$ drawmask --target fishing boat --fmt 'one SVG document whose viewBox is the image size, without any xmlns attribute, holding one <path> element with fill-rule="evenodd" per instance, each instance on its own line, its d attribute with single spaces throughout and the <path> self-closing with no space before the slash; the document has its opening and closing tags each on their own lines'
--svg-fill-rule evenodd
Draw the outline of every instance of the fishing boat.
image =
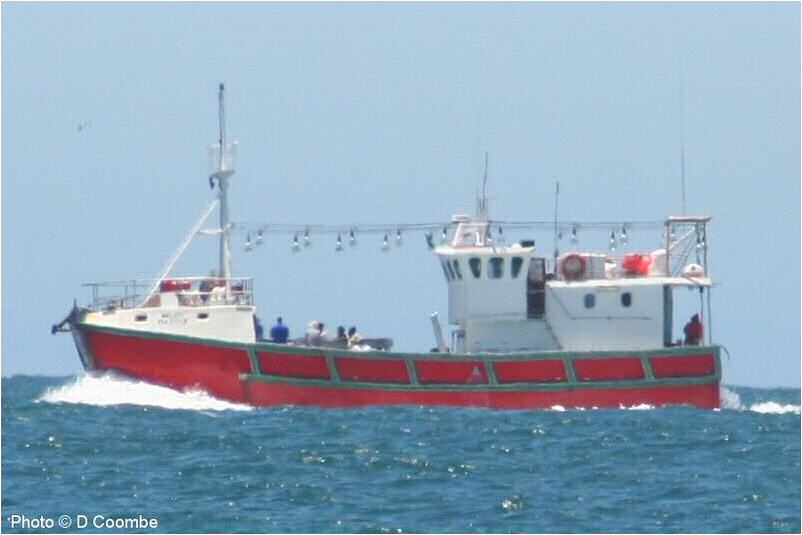
<svg viewBox="0 0 802 535">
<path fill-rule="evenodd" d="M 339 407 L 406 404 L 523 409 L 560 406 L 588 408 L 679 405 L 716 409 L 720 404 L 721 346 L 712 342 L 710 315 L 710 279 L 707 272 L 707 216 L 674 216 L 661 221 L 662 234 L 653 251 L 620 255 L 575 251 L 544 257 L 530 239 L 506 244 L 487 211 L 486 174 L 476 216 L 457 215 L 445 226 L 439 246 L 427 233 L 427 242 L 444 273 L 448 294 L 448 336 L 435 313 L 430 316 L 436 348 L 422 352 L 393 352 L 390 338 L 330 341 L 307 338 L 290 341 L 261 339 L 251 278 L 233 277 L 228 191 L 235 168 L 236 144 L 226 140 L 224 88 L 219 86 L 219 138 L 214 148 L 214 165 L 208 182 L 217 194 L 156 279 L 88 283 L 92 301 L 80 307 L 76 302 L 67 317 L 51 330 L 70 332 L 86 372 L 112 372 L 181 390 L 202 389 L 219 398 L 259 406 L 292 405 Z M 218 266 L 211 276 L 175 277 L 172 269 L 195 235 L 213 234 L 219 238 Z M 685 329 L 685 339 L 674 340 L 674 295 L 679 289 L 699 290 L 699 313 Z M 202 228 L 213 212 L 219 212 L 219 227 Z"/>
</svg>

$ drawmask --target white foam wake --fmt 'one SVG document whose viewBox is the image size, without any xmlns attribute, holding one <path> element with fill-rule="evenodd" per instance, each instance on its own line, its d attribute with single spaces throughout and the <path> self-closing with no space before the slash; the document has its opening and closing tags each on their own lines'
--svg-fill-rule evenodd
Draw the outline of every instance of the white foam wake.
<svg viewBox="0 0 802 535">
<path fill-rule="evenodd" d="M 793 413 L 800 414 L 800 406 L 791 404 L 782 404 L 772 401 L 766 401 L 752 404 L 747 406 L 743 403 L 739 394 L 726 387 L 721 387 L 720 395 L 722 408 L 732 410 L 744 411 L 746 410 L 763 414 L 780 414 Z"/>
<path fill-rule="evenodd" d="M 750 411 L 765 414 L 782 414 L 791 413 L 800 414 L 800 405 L 785 404 L 781 404 L 771 401 L 765 402 L 752 404 L 749 408 Z"/>
<path fill-rule="evenodd" d="M 157 407 L 167 409 L 177 409 L 203 411 L 217 411 L 232 410 L 243 411 L 252 410 L 250 406 L 226 401 L 218 399 L 201 390 L 178 391 L 172 389 L 118 376 L 110 373 L 99 375 L 84 375 L 65 385 L 51 388 L 44 392 L 37 401 L 52 403 L 67 403 L 100 406 L 129 405 Z"/>
<path fill-rule="evenodd" d="M 655 406 L 643 403 L 638 405 L 626 406 L 622 404 L 617 408 L 620 410 L 634 410 L 638 411 L 643 410 L 651 410 L 655 409 Z M 549 410 L 557 412 L 564 412 L 568 409 L 561 405 L 555 405 L 551 406 Z M 573 410 L 583 411 L 588 410 L 588 408 L 584 407 L 574 407 Z M 598 410 L 598 406 L 593 406 L 589 408 L 589 409 L 594 410 Z"/>
<path fill-rule="evenodd" d="M 642 403 L 641 404 L 630 406 L 629 407 L 622 405 L 619 406 L 619 409 L 624 410 L 638 411 L 647 410 L 654 410 L 656 406 L 648 404 Z"/>
<path fill-rule="evenodd" d="M 722 409 L 737 410 L 744 410 L 744 406 L 738 393 L 724 386 L 720 386 L 720 405 Z"/>
</svg>

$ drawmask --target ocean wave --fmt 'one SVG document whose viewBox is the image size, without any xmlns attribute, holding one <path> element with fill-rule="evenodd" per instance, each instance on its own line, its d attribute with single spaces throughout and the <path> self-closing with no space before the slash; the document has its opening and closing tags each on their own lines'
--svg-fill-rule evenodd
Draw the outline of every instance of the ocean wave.
<svg viewBox="0 0 802 535">
<path fill-rule="evenodd" d="M 800 405 L 785 404 L 781 404 L 771 401 L 766 402 L 756 403 L 751 405 L 748 410 L 764 414 L 782 414 L 791 413 L 800 414 Z"/>
<path fill-rule="evenodd" d="M 786 404 L 779 403 L 772 400 L 753 403 L 748 405 L 744 404 L 739 394 L 727 387 L 721 387 L 720 395 L 721 397 L 721 407 L 726 410 L 749 411 L 764 414 L 782 414 L 793 413 L 800 414 L 800 405 Z"/>
<path fill-rule="evenodd" d="M 253 408 L 247 405 L 234 403 L 218 399 L 201 390 L 180 391 L 144 382 L 121 377 L 110 372 L 99 375 L 84 375 L 67 384 L 47 389 L 37 400 L 37 402 L 79 404 L 102 406 L 129 405 L 155 407 L 174 410 L 219 411 L 247 411 Z"/>
<path fill-rule="evenodd" d="M 651 410 L 655 409 L 655 405 L 645 404 L 647 403 L 642 403 L 638 405 L 629 406 L 629 407 L 622 405 L 619 406 L 619 409 L 624 410 L 632 410 L 636 411 L 647 410 Z"/>
</svg>

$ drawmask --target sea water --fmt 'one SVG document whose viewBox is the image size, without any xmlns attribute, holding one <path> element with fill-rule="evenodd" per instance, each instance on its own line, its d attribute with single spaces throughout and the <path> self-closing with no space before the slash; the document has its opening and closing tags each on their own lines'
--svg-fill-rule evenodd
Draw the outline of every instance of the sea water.
<svg viewBox="0 0 802 535">
<path fill-rule="evenodd" d="M 6 532 L 166 531 L 171 532 L 800 532 L 800 390 L 723 387 L 723 409 L 714 411 L 683 407 L 655 408 L 644 405 L 603 411 L 556 406 L 549 410 L 500 410 L 427 407 L 377 407 L 345 410 L 292 407 L 258 409 L 213 398 L 204 392 L 179 392 L 109 375 L 71 378 L 17 377 L 2 379 L 2 529 Z"/>
</svg>

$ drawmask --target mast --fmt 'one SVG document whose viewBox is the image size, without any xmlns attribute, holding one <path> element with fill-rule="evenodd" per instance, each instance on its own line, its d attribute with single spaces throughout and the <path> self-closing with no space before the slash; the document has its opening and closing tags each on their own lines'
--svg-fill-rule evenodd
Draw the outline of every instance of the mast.
<svg viewBox="0 0 802 535">
<path fill-rule="evenodd" d="M 235 171 L 234 167 L 233 144 L 229 145 L 226 135 L 225 124 L 224 84 L 220 83 L 219 88 L 219 131 L 218 150 L 216 166 L 210 178 L 211 182 L 217 178 L 220 220 L 219 264 L 218 271 L 220 277 L 227 279 L 231 278 L 232 266 L 230 239 L 230 219 L 227 192 L 228 193 L 229 180 Z"/>
</svg>

